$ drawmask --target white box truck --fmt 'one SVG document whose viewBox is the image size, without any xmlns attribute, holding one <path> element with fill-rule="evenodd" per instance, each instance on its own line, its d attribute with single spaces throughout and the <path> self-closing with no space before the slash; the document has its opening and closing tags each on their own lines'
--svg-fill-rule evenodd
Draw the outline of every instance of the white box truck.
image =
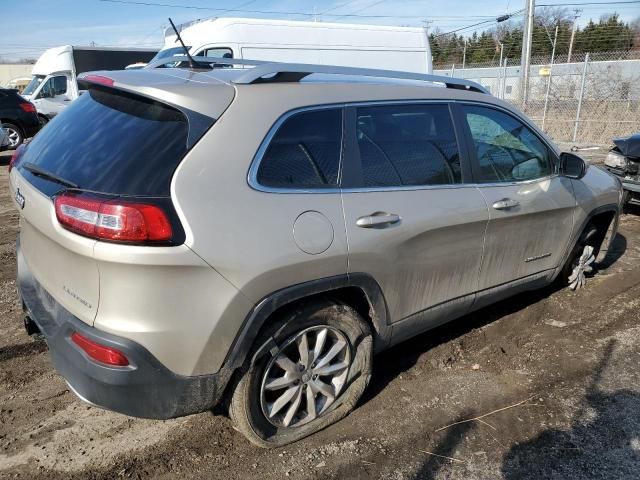
<svg viewBox="0 0 640 480">
<path fill-rule="evenodd" d="M 215 18 L 183 24 L 177 27 L 185 44 L 193 56 L 221 57 L 299 63 L 324 64 L 341 66 L 371 68 L 422 73 L 432 73 L 432 57 L 426 29 L 369 25 L 240 18 Z M 173 30 L 167 29 L 165 35 L 165 45 L 154 59 L 158 59 L 185 54 Z"/>
<path fill-rule="evenodd" d="M 48 49 L 42 54 L 33 67 L 31 80 L 24 90 L 22 95 L 36 106 L 41 121 L 45 122 L 57 114 L 70 102 L 80 95 L 77 82 L 77 75 L 88 71 L 101 70 L 120 70 L 138 62 L 147 62 L 157 53 L 157 49 L 148 49 L 85 47 L 67 45 Z"/>
</svg>

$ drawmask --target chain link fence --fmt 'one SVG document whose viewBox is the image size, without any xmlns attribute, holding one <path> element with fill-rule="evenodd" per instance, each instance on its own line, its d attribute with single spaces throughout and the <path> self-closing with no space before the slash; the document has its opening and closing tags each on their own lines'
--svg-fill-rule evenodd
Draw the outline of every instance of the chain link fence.
<svg viewBox="0 0 640 480">
<path fill-rule="evenodd" d="M 465 65 L 434 65 L 434 73 L 473 80 L 481 84 L 494 95 L 512 103 L 523 111 L 557 142 L 569 142 L 579 144 L 610 144 L 612 138 L 640 131 L 640 51 L 604 52 L 557 56 L 532 58 L 526 100 L 523 95 L 520 62 L 513 59 L 501 60 L 498 55 L 490 63 Z"/>
</svg>

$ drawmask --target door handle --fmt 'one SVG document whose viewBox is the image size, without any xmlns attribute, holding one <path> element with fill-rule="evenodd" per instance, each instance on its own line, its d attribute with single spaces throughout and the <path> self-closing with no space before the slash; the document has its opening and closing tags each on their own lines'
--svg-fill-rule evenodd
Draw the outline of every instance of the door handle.
<svg viewBox="0 0 640 480">
<path fill-rule="evenodd" d="M 359 217 L 356 222 L 356 226 L 363 228 L 382 228 L 396 224 L 400 222 L 401 218 L 398 214 L 391 214 L 384 212 L 376 212 L 370 215 Z"/>
<path fill-rule="evenodd" d="M 497 210 L 506 210 L 517 207 L 521 204 L 518 201 L 507 198 L 504 198 L 493 203 L 492 207 Z"/>
</svg>

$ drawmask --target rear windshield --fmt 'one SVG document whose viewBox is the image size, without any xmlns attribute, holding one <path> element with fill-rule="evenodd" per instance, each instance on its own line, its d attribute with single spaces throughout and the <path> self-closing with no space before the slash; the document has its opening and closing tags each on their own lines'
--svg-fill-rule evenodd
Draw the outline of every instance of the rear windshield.
<svg viewBox="0 0 640 480">
<path fill-rule="evenodd" d="M 172 174 L 187 151 L 188 124 L 185 116 L 179 111 L 169 106 L 136 95 L 99 88 L 92 88 L 57 115 L 31 142 L 21 160 L 20 165 L 29 162 L 84 189 L 111 194 L 147 196 L 169 196 Z M 21 173 L 29 178 L 34 185 L 49 194 L 59 190 L 60 186 L 20 168 Z"/>
</svg>

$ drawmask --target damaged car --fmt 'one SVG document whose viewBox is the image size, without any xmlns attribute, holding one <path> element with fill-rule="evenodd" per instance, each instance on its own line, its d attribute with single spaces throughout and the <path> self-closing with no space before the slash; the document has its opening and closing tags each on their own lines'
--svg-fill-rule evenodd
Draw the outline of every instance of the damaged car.
<svg viewBox="0 0 640 480">
<path fill-rule="evenodd" d="M 623 186 L 624 192 L 623 200 L 625 204 L 633 201 L 640 202 L 640 133 L 636 133 L 630 136 L 617 138 L 613 140 L 614 145 L 609 152 L 605 160 L 605 166 L 608 171 L 618 177 L 621 181 Z"/>
</svg>

